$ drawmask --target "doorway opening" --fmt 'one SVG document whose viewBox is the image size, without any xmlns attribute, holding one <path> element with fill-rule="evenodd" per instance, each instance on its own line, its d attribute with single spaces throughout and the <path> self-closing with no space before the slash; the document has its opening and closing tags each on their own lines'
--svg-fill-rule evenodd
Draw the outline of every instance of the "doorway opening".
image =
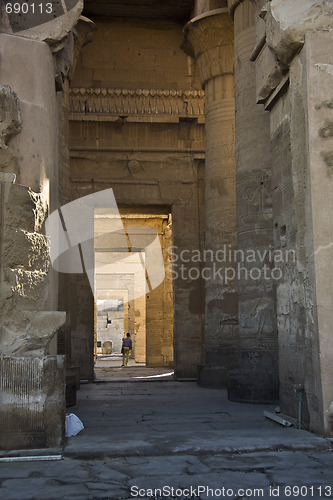
<svg viewBox="0 0 333 500">
<path fill-rule="evenodd" d="M 121 349 L 123 337 L 129 332 L 133 347 L 131 353 L 129 365 L 153 367 L 167 367 L 172 369 L 174 364 L 173 343 L 173 290 L 171 276 L 169 269 L 172 240 L 172 221 L 170 208 L 162 207 L 130 207 L 119 208 L 120 218 L 109 208 L 95 209 L 94 223 L 95 241 L 94 295 L 95 299 L 94 330 L 94 350 L 95 366 L 120 367 L 122 362 Z"/>
</svg>

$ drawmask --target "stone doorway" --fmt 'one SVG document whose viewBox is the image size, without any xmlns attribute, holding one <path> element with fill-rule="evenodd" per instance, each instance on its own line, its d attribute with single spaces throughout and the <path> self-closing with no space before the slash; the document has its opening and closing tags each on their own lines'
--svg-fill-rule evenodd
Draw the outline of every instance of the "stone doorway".
<svg viewBox="0 0 333 500">
<path fill-rule="evenodd" d="M 115 228 L 115 219 L 112 213 L 106 209 L 95 210 L 94 224 L 95 228 L 95 262 L 94 291 L 95 303 L 94 326 L 94 355 L 95 361 L 102 358 L 119 359 L 121 352 L 121 339 L 129 331 L 133 344 L 132 357 L 134 362 L 151 366 L 160 366 L 173 367 L 173 292 L 168 260 L 172 243 L 172 218 L 169 208 L 133 207 L 125 207 L 120 209 L 121 220 L 116 220 L 118 227 Z"/>
</svg>

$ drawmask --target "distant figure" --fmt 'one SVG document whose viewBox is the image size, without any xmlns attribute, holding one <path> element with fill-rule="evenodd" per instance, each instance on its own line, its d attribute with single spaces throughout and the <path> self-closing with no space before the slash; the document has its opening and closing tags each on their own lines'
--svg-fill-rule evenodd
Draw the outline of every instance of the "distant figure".
<svg viewBox="0 0 333 500">
<path fill-rule="evenodd" d="M 122 363 L 124 363 L 120 366 L 128 366 L 129 354 L 132 349 L 132 341 L 130 337 L 130 333 L 127 333 L 126 337 L 122 339 Z"/>
</svg>

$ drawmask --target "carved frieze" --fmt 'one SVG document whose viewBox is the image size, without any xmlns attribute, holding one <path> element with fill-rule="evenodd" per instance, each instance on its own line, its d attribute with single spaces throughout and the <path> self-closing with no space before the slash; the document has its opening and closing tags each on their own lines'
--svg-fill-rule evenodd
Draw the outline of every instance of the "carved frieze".
<svg viewBox="0 0 333 500">
<path fill-rule="evenodd" d="M 70 92 L 70 111 L 72 120 L 111 120 L 120 117 L 149 117 L 149 120 L 169 121 L 167 117 L 173 117 L 196 118 L 200 121 L 204 121 L 204 91 L 200 90 L 178 90 L 156 89 L 90 88 L 72 88 Z"/>
</svg>

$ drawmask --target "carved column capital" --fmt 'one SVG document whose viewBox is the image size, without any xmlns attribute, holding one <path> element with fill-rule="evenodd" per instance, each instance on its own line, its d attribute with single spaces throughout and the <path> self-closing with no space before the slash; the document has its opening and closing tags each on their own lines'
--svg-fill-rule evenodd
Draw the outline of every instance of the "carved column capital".
<svg viewBox="0 0 333 500">
<path fill-rule="evenodd" d="M 192 19 L 184 28 L 184 37 L 182 45 L 182 49 L 189 55 L 196 58 L 202 85 L 204 87 L 207 81 L 219 76 L 233 74 L 233 48 L 234 32 L 233 23 L 230 17 L 227 9 L 217 9 L 203 14 Z"/>
</svg>

